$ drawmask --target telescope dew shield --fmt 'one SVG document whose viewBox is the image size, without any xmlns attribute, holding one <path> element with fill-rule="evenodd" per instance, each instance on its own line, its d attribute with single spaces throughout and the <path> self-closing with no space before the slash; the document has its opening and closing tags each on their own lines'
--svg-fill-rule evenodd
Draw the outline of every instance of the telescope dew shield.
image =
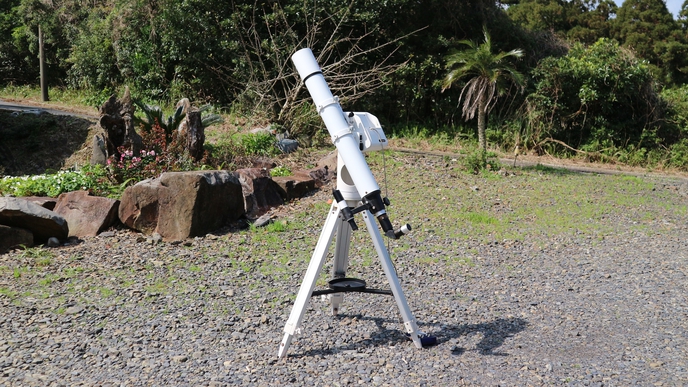
<svg viewBox="0 0 688 387">
<path fill-rule="evenodd" d="M 334 144 L 338 151 L 338 155 L 342 158 L 351 176 L 357 191 L 362 198 L 380 189 L 359 147 L 360 141 L 354 135 L 337 98 L 333 96 L 318 64 L 310 48 L 303 48 L 292 55 L 292 60 L 301 78 L 305 84 L 312 98 L 320 116 L 323 120 Z"/>
</svg>

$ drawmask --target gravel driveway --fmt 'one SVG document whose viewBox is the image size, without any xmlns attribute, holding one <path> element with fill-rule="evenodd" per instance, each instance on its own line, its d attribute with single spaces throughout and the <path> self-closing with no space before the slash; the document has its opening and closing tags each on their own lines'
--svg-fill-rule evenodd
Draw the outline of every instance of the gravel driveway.
<svg viewBox="0 0 688 387">
<path fill-rule="evenodd" d="M 285 361 L 276 359 L 282 331 L 324 219 L 330 193 L 327 188 L 279 210 L 279 220 L 287 223 L 286 231 L 222 229 L 216 234 L 179 243 L 157 243 L 130 231 L 118 228 L 58 249 L 16 251 L 0 257 L 0 386 L 227 386 L 333 386 L 356 385 L 415 386 L 537 386 L 542 385 L 599 386 L 688 386 L 688 233 L 684 182 L 643 179 L 649 188 L 606 198 L 619 204 L 585 225 L 561 232 L 530 226 L 527 216 L 507 227 L 525 230 L 514 239 L 464 234 L 464 223 L 455 221 L 448 206 L 461 207 L 441 187 L 450 187 L 457 193 L 492 195 L 490 186 L 548 188 L 537 179 L 549 179 L 548 184 L 579 178 L 582 184 L 603 185 L 611 176 L 542 174 L 532 171 L 504 177 L 496 183 L 488 177 L 455 174 L 450 160 L 407 155 L 403 164 L 432 174 L 413 184 L 424 202 L 394 210 L 394 199 L 406 195 L 403 191 L 391 193 L 390 217 L 395 224 L 409 221 L 415 228 L 409 236 L 389 244 L 403 288 L 421 329 L 438 337 L 438 345 L 418 351 L 402 332 L 394 298 L 385 295 L 347 294 L 341 315 L 332 317 L 324 300 L 313 298 L 302 327 L 303 334 L 295 338 Z M 371 287 L 386 287 L 384 276 L 363 231 L 357 231 L 352 244 L 350 276 L 366 279 Z M 516 207 L 505 204 L 518 194 L 495 191 L 502 203 L 484 209 L 497 218 Z M 388 162 L 388 174 L 403 178 L 403 174 Z M 329 270 L 326 266 L 320 284 L 327 279 Z"/>
</svg>

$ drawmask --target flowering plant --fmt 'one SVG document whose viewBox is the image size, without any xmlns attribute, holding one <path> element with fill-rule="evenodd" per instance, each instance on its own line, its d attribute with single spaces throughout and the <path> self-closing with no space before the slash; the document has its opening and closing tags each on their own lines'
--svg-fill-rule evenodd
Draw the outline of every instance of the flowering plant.
<svg viewBox="0 0 688 387">
<path fill-rule="evenodd" d="M 122 147 L 118 148 L 119 157 L 112 156 L 108 159 L 107 164 L 113 178 L 120 183 L 131 181 L 137 182 L 148 178 L 155 177 L 166 171 L 173 171 L 192 170 L 196 168 L 196 164 L 175 131 L 169 138 L 164 128 L 156 124 L 150 130 L 142 134 L 143 149 L 135 151 Z M 206 156 L 198 163 L 202 164 L 206 162 Z"/>
</svg>

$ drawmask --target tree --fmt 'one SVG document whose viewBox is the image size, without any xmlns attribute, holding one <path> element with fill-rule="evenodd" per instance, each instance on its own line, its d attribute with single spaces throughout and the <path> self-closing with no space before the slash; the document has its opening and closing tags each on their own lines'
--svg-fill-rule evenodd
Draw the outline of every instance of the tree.
<svg viewBox="0 0 688 387">
<path fill-rule="evenodd" d="M 614 28 L 614 38 L 621 43 L 623 47 L 630 49 L 640 58 L 648 61 L 653 67 L 654 75 L 666 84 L 683 83 L 686 79 L 685 71 L 687 66 L 688 46 L 685 36 L 662 0 L 626 0 L 619 9 Z"/>
<path fill-rule="evenodd" d="M 529 132 L 524 136 L 531 146 L 538 147 L 546 142 L 565 143 L 567 148 L 576 148 L 578 152 L 599 152 L 613 154 L 618 149 L 632 146 L 637 149 L 654 147 L 656 138 L 667 138 L 668 134 L 659 132 L 659 115 L 661 108 L 653 88 L 653 81 L 646 62 L 639 60 L 628 50 L 623 48 L 614 40 L 602 39 L 588 47 L 580 43 L 574 44 L 568 54 L 559 58 L 552 57 L 544 59 L 532 73 L 535 91 L 528 96 L 528 105 Z"/>
<path fill-rule="evenodd" d="M 510 5 L 507 12 L 514 21 L 521 26 L 531 31 L 548 31 L 575 41 L 591 44 L 603 37 L 609 37 L 610 31 L 610 21 L 615 16 L 617 7 L 612 0 L 521 0 L 516 4 Z"/>
<path fill-rule="evenodd" d="M 513 83 L 522 88 L 524 84 L 524 76 L 508 64 L 507 60 L 513 57 L 518 58 L 523 57 L 523 51 L 519 49 L 514 49 L 508 52 L 493 53 L 491 37 L 485 27 L 483 31 L 484 42 L 480 44 L 472 41 L 464 40 L 459 43 L 469 46 L 466 50 L 454 52 L 446 57 L 448 72 L 443 83 L 443 90 L 447 89 L 460 79 L 467 77 L 471 79 L 463 87 L 460 98 L 464 98 L 463 109 L 463 115 L 466 120 L 472 119 L 478 112 L 478 130 L 479 146 L 482 151 L 486 152 L 486 139 L 485 135 L 487 114 L 493 106 L 497 98 L 505 93 L 508 83 Z"/>
</svg>

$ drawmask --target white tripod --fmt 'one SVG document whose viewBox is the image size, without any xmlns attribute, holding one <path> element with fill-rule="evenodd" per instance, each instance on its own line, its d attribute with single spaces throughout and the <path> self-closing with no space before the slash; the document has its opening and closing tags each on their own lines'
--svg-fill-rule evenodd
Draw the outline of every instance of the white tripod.
<svg viewBox="0 0 688 387">
<path fill-rule="evenodd" d="M 343 215 L 341 206 L 347 207 L 351 204 L 355 205 L 360 203 L 360 198 L 348 198 L 339 202 L 333 202 L 311 259 L 304 279 L 300 287 L 296 300 L 284 329 L 285 333 L 279 349 L 278 357 L 283 357 L 286 353 L 294 335 L 300 332 L 300 326 L 310 299 L 314 295 L 328 294 L 333 315 L 337 314 L 343 299 L 343 293 L 351 291 L 385 294 L 390 294 L 389 290 L 365 289 L 365 282 L 345 277 L 348 264 L 348 257 L 352 228 Z M 372 241 L 400 312 L 407 332 L 417 348 L 422 348 L 420 335 L 424 334 L 418 330 L 415 318 L 411 312 L 379 230 L 370 211 L 366 209 L 361 212 Z M 330 282 L 330 290 L 314 292 L 315 285 L 327 256 L 329 248 L 336 233 L 336 237 L 332 275 L 334 280 Z M 341 188 L 341 174 L 338 173 L 338 188 Z M 338 170 L 342 169 L 340 160 Z"/>
</svg>

